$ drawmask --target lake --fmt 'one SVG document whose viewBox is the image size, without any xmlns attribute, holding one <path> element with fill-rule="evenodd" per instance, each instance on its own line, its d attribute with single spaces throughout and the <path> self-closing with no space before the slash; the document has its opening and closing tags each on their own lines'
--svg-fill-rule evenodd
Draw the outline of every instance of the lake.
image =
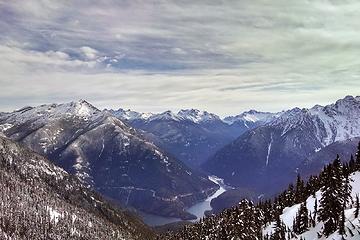
<svg viewBox="0 0 360 240">
<path fill-rule="evenodd" d="M 209 180 L 210 180 L 219 185 L 219 189 L 213 194 L 206 199 L 194 205 L 187 209 L 188 212 L 193 214 L 198 218 L 194 220 L 191 221 L 195 222 L 199 220 L 203 217 L 205 216 L 205 212 L 212 209 L 210 205 L 211 200 L 217 197 L 226 191 L 225 186 L 223 182 L 223 179 L 221 179 L 215 176 L 209 176 Z M 141 216 L 143 220 L 147 225 L 152 226 L 159 226 L 167 224 L 177 222 L 182 220 L 179 218 L 174 218 L 164 217 L 152 214 L 142 213 L 140 213 Z"/>
</svg>

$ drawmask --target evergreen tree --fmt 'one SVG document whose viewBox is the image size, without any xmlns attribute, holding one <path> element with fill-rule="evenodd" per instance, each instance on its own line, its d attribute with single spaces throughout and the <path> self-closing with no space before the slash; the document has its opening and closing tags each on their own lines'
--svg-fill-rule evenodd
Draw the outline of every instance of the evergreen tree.
<svg viewBox="0 0 360 240">
<path fill-rule="evenodd" d="M 317 219 L 318 209 L 318 201 L 315 197 L 314 211 L 313 222 L 313 227 L 315 227 L 316 219 Z"/>
<path fill-rule="evenodd" d="M 309 224 L 309 215 L 306 203 L 302 203 L 300 206 L 300 207 L 295 219 L 295 224 L 293 230 L 296 234 L 300 234 L 308 230 Z"/>
<path fill-rule="evenodd" d="M 339 233 L 340 235 L 344 235 L 345 233 L 345 212 L 344 214 L 345 210 L 345 206 L 343 206 L 343 207 L 339 221 Z"/>
<path fill-rule="evenodd" d="M 355 206 L 354 217 L 357 218 L 358 218 L 359 214 L 359 206 L 360 208 L 359 203 L 359 196 L 357 193 L 356 198 Z"/>
<path fill-rule="evenodd" d="M 324 229 L 323 233 L 327 236 L 336 231 L 336 229 L 339 223 L 339 218 L 341 214 L 343 208 L 344 198 L 344 190 L 343 169 L 338 155 L 333 163 L 326 167 L 323 173 L 323 182 L 324 186 L 322 188 L 322 198 L 320 199 L 319 220 L 324 221 Z"/>
<path fill-rule="evenodd" d="M 346 205 L 351 199 L 351 197 L 352 187 L 351 187 L 349 175 L 347 174 L 348 175 L 344 175 L 342 181 L 342 186 L 341 190 L 343 191 L 342 193 L 342 197 L 343 205 L 346 206 Z"/>
<path fill-rule="evenodd" d="M 356 158 L 355 162 L 356 162 L 355 164 L 356 168 L 355 170 L 359 171 L 360 169 L 360 142 L 359 142 L 356 154 Z"/>
<path fill-rule="evenodd" d="M 354 158 L 353 154 L 351 154 L 349 164 L 349 166 L 355 166 L 356 163 Z M 351 169 L 353 169 L 352 167 Z"/>
<path fill-rule="evenodd" d="M 318 189 L 319 191 L 320 186 L 318 177 L 314 176 L 310 176 L 310 177 L 306 185 L 306 189 L 307 193 L 313 195 L 314 198 L 315 196 L 315 194 Z"/>
<path fill-rule="evenodd" d="M 308 197 L 307 196 L 307 194 L 305 190 L 305 184 L 303 180 L 302 181 L 301 177 L 299 173 L 297 176 L 296 186 L 295 195 L 295 203 L 299 203 L 305 200 L 304 198 Z"/>
<path fill-rule="evenodd" d="M 286 192 L 285 203 L 286 206 L 290 206 L 294 204 L 295 192 L 293 184 L 289 184 L 288 189 Z"/>
<path fill-rule="evenodd" d="M 286 239 L 286 229 L 284 223 L 281 221 L 280 216 L 281 215 L 277 215 L 276 219 L 275 228 L 275 232 L 272 234 L 270 239 L 273 240 L 282 240 Z"/>
</svg>

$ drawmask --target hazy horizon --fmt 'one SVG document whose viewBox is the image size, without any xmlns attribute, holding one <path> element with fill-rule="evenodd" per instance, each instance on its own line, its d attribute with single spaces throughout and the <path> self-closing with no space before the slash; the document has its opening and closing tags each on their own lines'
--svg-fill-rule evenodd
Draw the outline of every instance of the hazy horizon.
<svg viewBox="0 0 360 240">
<path fill-rule="evenodd" d="M 337 100 L 342 99 L 348 96 L 356 97 L 360 97 L 356 95 L 347 95 L 335 100 L 334 101 L 323 104 L 316 103 L 310 106 L 304 107 L 294 106 L 286 109 L 282 109 L 277 111 L 271 111 L 263 110 L 252 108 L 245 109 L 238 112 L 225 114 L 217 114 L 219 113 L 209 111 L 205 109 L 191 108 L 166 109 L 158 111 L 140 111 L 136 109 L 127 107 L 120 107 L 122 106 L 114 107 L 99 107 L 86 99 L 81 99 L 62 102 L 49 102 L 33 105 L 26 105 L 6 111 L 0 109 L 0 112 L 9 112 L 18 110 L 24 107 L 30 106 L 31 107 L 36 107 L 45 104 L 47 105 L 52 104 L 61 104 L 71 102 L 81 101 L 84 100 L 100 110 L 116 110 L 120 109 L 129 110 L 142 113 L 150 113 L 159 114 L 169 110 L 175 113 L 176 113 L 181 110 L 192 109 L 196 109 L 202 111 L 206 111 L 210 113 L 215 114 L 221 117 L 222 118 L 229 116 L 234 116 L 242 113 L 247 111 L 254 110 L 261 112 L 267 112 L 274 113 L 278 112 L 285 111 L 295 108 L 304 108 L 309 109 L 315 106 L 315 105 L 319 105 L 324 106 L 335 103 Z"/>
</svg>

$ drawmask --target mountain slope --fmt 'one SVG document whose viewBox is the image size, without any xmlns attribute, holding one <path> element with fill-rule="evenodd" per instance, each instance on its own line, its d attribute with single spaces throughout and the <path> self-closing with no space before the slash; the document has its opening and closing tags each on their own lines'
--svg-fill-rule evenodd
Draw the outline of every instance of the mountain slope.
<svg viewBox="0 0 360 240">
<path fill-rule="evenodd" d="M 85 101 L 62 104 L 44 105 L 34 108 L 28 107 L 1 116 L 0 125 L 4 134 L 14 140 L 22 143 L 39 153 L 47 157 L 70 173 L 74 174 L 85 184 L 124 206 L 133 207 L 140 210 L 165 216 L 174 216 L 186 219 L 193 217 L 183 209 L 204 198 L 215 190 L 217 186 L 207 179 L 207 177 L 190 170 L 184 165 L 151 143 L 145 140 L 132 128 L 106 111 L 100 111 Z"/>
<path fill-rule="evenodd" d="M 231 185 L 251 188 L 261 193 L 274 193 L 284 187 L 292 179 L 296 176 L 297 167 L 305 160 L 310 158 L 316 152 L 334 142 L 360 136 L 360 97 L 347 96 L 333 104 L 324 107 L 316 106 L 310 109 L 302 109 L 296 108 L 282 113 L 279 117 L 268 123 L 247 132 L 234 141 L 217 152 L 214 157 L 204 164 L 204 169 L 222 178 Z"/>
<path fill-rule="evenodd" d="M 360 137 L 351 138 L 346 140 L 340 141 L 335 142 L 327 146 L 316 152 L 299 165 L 298 172 L 303 176 L 308 176 L 313 175 L 317 173 L 326 165 L 330 163 L 337 154 L 339 155 L 341 159 L 350 159 L 353 154 L 357 148 L 360 140 Z"/>
<path fill-rule="evenodd" d="M 0 137 L 0 203 L 0 239 L 118 239 L 154 239 L 154 234 L 141 222 L 127 213 L 111 206 L 102 197 L 86 188 L 74 177 L 70 175 L 60 168 L 55 166 L 45 158 L 5 138 Z"/>
</svg>

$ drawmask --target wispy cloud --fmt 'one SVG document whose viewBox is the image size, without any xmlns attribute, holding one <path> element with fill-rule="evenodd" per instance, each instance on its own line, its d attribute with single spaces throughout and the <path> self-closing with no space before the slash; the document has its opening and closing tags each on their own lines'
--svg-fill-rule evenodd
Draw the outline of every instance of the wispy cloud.
<svg viewBox="0 0 360 240">
<path fill-rule="evenodd" d="M 127 1 L 106 0 L 102 1 L 60 1 L 44 0 L 0 1 L 0 82 L 1 88 L 0 109 L 7 110 L 25 105 L 56 101 L 64 101 L 76 98 L 86 98 L 101 107 L 128 107 L 144 111 L 153 111 L 186 107 L 195 107 L 210 110 L 221 114 L 234 113 L 250 108 L 277 110 L 293 106 L 309 106 L 313 104 L 330 102 L 346 94 L 358 94 L 360 89 L 360 43 L 360 2 L 355 0 L 339 1 L 322 0 L 278 1 L 253 0 L 231 1 L 147 1 L 143 0 Z"/>
</svg>

